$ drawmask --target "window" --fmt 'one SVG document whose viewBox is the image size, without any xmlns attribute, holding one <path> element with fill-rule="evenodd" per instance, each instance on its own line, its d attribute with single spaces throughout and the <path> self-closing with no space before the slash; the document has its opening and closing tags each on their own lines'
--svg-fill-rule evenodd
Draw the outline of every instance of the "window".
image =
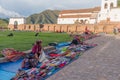
<svg viewBox="0 0 120 80">
<path fill-rule="evenodd" d="M 18 23 L 17 21 L 14 21 L 14 29 L 17 29 Z"/>
<path fill-rule="evenodd" d="M 31 28 L 30 24 L 29 26 L 29 30 Z"/>
<path fill-rule="evenodd" d="M 113 7 L 113 3 L 110 4 L 110 9 L 114 8 Z"/>
<path fill-rule="evenodd" d="M 84 21 L 84 24 L 88 23 L 88 20 L 86 18 Z"/>
<path fill-rule="evenodd" d="M 83 24 L 84 22 L 84 20 L 80 20 L 80 23 Z"/>
<path fill-rule="evenodd" d="M 109 4 L 105 3 L 104 8 L 105 9 L 107 9 L 108 5 Z"/>
<path fill-rule="evenodd" d="M 24 31 L 26 28 L 26 26 L 24 26 Z"/>
<path fill-rule="evenodd" d="M 100 17 L 101 17 L 100 13 L 99 16 Z"/>
</svg>

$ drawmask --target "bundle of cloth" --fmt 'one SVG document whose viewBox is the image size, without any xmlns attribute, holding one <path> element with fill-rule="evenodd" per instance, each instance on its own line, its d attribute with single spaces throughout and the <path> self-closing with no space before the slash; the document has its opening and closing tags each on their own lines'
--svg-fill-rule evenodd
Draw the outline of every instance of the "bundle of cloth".
<svg viewBox="0 0 120 80">
<path fill-rule="evenodd" d="M 88 31 L 90 32 L 85 32 L 81 34 L 81 38 L 83 38 L 85 40 L 91 39 L 99 36 L 98 34 L 93 34 L 95 33 Z"/>
<path fill-rule="evenodd" d="M 20 57 L 24 55 L 24 53 L 16 50 L 12 48 L 6 48 L 1 51 L 1 52 L 5 57 L 7 59 L 10 61 L 15 61 L 19 59 Z"/>
<path fill-rule="evenodd" d="M 66 46 L 59 49 L 53 50 L 46 53 L 47 59 L 46 61 L 42 61 L 41 63 L 36 61 L 34 61 L 38 63 L 33 64 L 34 62 L 31 62 L 34 66 L 30 67 L 32 68 L 24 69 L 22 67 L 20 71 L 19 69 L 15 77 L 12 78 L 12 80 L 44 80 L 54 74 L 58 71 L 61 70 L 61 69 L 75 60 L 78 59 L 81 54 L 82 53 L 87 50 L 96 46 L 98 45 L 95 44 L 86 44 L 82 45 L 76 45 Z M 31 59 L 30 57 L 30 62 L 32 58 L 32 60 L 32 61 L 36 59 L 32 56 L 32 57 Z"/>
<path fill-rule="evenodd" d="M 97 37 L 98 35 L 94 33 L 87 28 L 87 25 L 85 29 L 85 31 L 80 35 L 86 40 L 91 39 Z"/>
<path fill-rule="evenodd" d="M 59 70 L 69 63 L 70 59 L 63 57 L 57 57 L 57 58 L 50 60 L 46 62 L 42 63 L 41 64 L 38 68 L 38 66 L 36 67 L 34 67 L 30 69 L 24 70 L 25 69 L 18 70 L 18 71 L 15 77 L 12 78 L 12 80 L 26 80 L 24 79 L 31 80 L 44 80 L 45 79 Z"/>
</svg>

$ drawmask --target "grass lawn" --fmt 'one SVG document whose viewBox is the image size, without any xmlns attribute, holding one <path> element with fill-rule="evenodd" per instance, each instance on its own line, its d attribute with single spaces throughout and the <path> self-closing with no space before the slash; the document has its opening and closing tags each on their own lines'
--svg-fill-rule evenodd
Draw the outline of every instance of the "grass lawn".
<svg viewBox="0 0 120 80">
<path fill-rule="evenodd" d="M 43 43 L 42 46 L 46 46 L 49 44 L 47 43 L 54 42 L 59 42 L 57 43 L 62 42 L 70 41 L 71 39 L 68 34 L 64 33 L 49 33 L 51 32 L 43 33 L 39 33 L 39 37 L 38 35 L 37 37 L 33 35 L 35 35 L 35 32 L 31 32 L 17 31 L 0 31 L 0 51 L 5 48 L 13 48 L 17 50 L 22 51 L 31 49 L 32 45 L 32 43 L 33 45 L 35 41 L 41 39 Z M 13 37 L 8 37 L 7 35 L 12 32 L 14 35 Z M 0 55 L 1 57 L 1 53 Z"/>
</svg>

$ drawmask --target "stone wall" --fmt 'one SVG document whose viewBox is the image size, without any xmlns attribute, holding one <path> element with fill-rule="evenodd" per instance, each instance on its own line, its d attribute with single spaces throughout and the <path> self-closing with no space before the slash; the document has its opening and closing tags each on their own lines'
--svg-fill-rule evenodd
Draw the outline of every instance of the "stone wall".
<svg viewBox="0 0 120 80">
<path fill-rule="evenodd" d="M 43 24 L 43 26 L 42 28 L 40 24 L 26 24 L 18 25 L 17 30 L 32 31 L 42 31 L 57 32 L 78 32 L 79 33 L 84 32 L 86 27 L 91 31 L 97 33 L 103 32 L 108 33 L 112 33 L 113 32 L 113 28 L 116 26 L 117 26 L 118 23 L 110 23 L 112 24 L 108 23 L 110 24 L 68 24 L 70 25 L 66 24 Z M 8 27 L 10 30 L 14 30 L 14 26 L 12 25 L 8 25 Z"/>
</svg>

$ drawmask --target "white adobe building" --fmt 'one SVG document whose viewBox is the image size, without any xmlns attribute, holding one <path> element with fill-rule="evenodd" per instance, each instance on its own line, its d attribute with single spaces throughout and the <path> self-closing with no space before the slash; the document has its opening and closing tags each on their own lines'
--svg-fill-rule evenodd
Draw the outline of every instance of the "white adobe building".
<svg viewBox="0 0 120 80">
<path fill-rule="evenodd" d="M 118 8 L 117 3 L 118 5 L 118 0 L 102 0 L 101 9 L 101 10 L 98 15 L 98 18 L 97 22 L 99 23 L 101 21 L 109 20 L 111 22 L 120 22 L 120 8 Z"/>
<path fill-rule="evenodd" d="M 100 7 L 96 7 L 94 8 L 83 9 L 75 10 L 64 10 L 60 12 L 57 23 L 60 24 L 75 24 L 76 22 L 83 23 L 92 23 L 92 24 L 96 23 L 97 16 L 99 11 L 100 11 Z"/>
<path fill-rule="evenodd" d="M 16 24 L 20 25 L 21 24 L 25 24 L 26 22 L 25 18 L 23 17 L 14 17 L 9 19 L 9 24 L 13 24 L 12 25 Z"/>
<path fill-rule="evenodd" d="M 57 22 L 59 24 L 75 24 L 77 22 L 83 24 L 92 24 L 99 23 L 103 21 L 109 20 L 111 22 L 120 22 L 120 8 L 117 7 L 118 1 L 119 0 L 102 0 L 101 5 L 101 7 L 90 8 L 86 9 L 72 10 L 64 10 L 60 12 Z"/>
<path fill-rule="evenodd" d="M 14 18 L 10 18 L 9 21 L 9 25 L 14 25 L 14 29 L 17 29 L 18 27 L 18 25 L 23 24 L 27 23 L 26 22 L 26 19 L 23 17 L 12 17 Z"/>
</svg>

